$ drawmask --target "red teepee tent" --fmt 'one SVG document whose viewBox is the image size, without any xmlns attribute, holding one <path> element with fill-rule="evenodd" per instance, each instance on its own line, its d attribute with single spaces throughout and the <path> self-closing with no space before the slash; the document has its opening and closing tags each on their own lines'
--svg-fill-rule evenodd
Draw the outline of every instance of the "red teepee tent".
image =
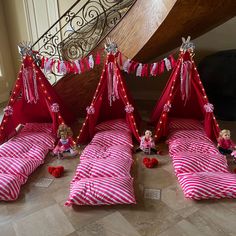
<svg viewBox="0 0 236 236">
<path fill-rule="evenodd" d="M 138 133 L 137 125 L 136 121 L 139 121 L 140 119 L 139 115 L 132 105 L 133 104 L 130 96 L 128 93 L 126 85 L 122 77 L 122 75 L 117 62 L 117 53 L 114 55 L 110 53 L 107 57 L 99 83 L 92 101 L 90 107 L 87 107 L 87 116 L 80 131 L 78 138 L 78 143 L 85 143 L 91 140 L 94 135 L 94 130 L 96 125 L 104 121 L 115 119 L 124 118 L 127 122 L 133 134 L 137 141 L 140 141 L 140 137 Z"/>
<path fill-rule="evenodd" d="M 156 105 L 151 117 L 151 123 L 156 125 L 155 132 L 155 137 L 157 141 L 162 137 L 167 136 L 168 132 L 167 128 L 168 126 L 168 120 L 170 117 L 181 118 L 187 118 L 199 120 L 204 121 L 204 128 L 206 133 L 208 137 L 215 141 L 218 136 L 219 132 L 219 127 L 213 113 L 213 105 L 209 103 L 208 99 L 199 76 L 197 69 L 192 57 L 191 51 L 187 50 L 188 51 L 181 51 L 180 55 L 175 67 L 159 100 Z"/>
<path fill-rule="evenodd" d="M 27 55 L 23 59 L 22 65 L 16 81 L 14 89 L 13 89 L 7 106 L 4 110 L 4 116 L 2 122 L 0 126 L 0 144 L 15 134 L 15 128 L 20 124 L 31 123 L 35 122 L 36 123 L 52 122 L 54 132 L 56 132 L 59 124 L 65 122 L 70 125 L 74 118 L 72 114 L 67 110 L 62 101 L 56 93 L 42 72 L 31 57 Z"/>
</svg>

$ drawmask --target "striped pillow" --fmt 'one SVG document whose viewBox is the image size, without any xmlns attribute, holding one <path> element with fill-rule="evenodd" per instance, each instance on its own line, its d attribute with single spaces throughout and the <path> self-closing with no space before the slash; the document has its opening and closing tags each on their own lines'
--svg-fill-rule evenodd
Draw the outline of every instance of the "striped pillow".
<svg viewBox="0 0 236 236">
<path fill-rule="evenodd" d="M 224 173 L 216 172 L 218 173 L 206 172 L 199 172 L 197 173 L 189 173 L 179 174 L 178 177 L 179 182 L 183 190 L 185 197 L 197 200 L 206 199 L 210 199 L 231 198 L 236 198 L 236 175 L 234 174 L 228 173 Z"/>
<path fill-rule="evenodd" d="M 111 120 L 103 122 L 99 124 L 95 127 L 95 132 L 111 130 L 117 130 L 126 131 L 130 132 L 130 129 L 125 119 L 114 119 L 116 120 Z"/>
<path fill-rule="evenodd" d="M 177 139 L 177 140 L 169 144 L 169 152 L 171 156 L 172 156 L 178 153 L 187 151 L 188 152 L 193 152 L 205 154 L 205 153 L 218 154 L 219 154 L 219 152 L 212 142 L 207 142 L 199 140 L 191 139 Z"/>
<path fill-rule="evenodd" d="M 21 158 L 27 158 L 40 159 L 40 160 L 44 159 L 44 158 L 48 151 L 48 148 L 45 147 L 45 145 L 35 144 L 34 143 L 21 141 L 22 142 L 15 142 L 10 140 L 10 141 L 7 142 L 0 146 L 0 157 Z"/>
<path fill-rule="evenodd" d="M 132 159 L 132 152 L 130 147 L 126 145 L 120 145 L 107 147 L 103 147 L 95 145 L 89 144 L 91 145 L 87 145 L 83 151 L 80 157 L 80 160 L 89 159 L 94 159 L 98 158 L 103 159 L 109 158 L 107 159 L 121 159 L 119 158 L 126 159 Z"/>
<path fill-rule="evenodd" d="M 10 201 L 15 200 L 18 198 L 20 190 L 20 186 L 21 186 L 19 179 L 18 180 L 17 176 L 9 174 L 0 174 L 0 200 L 6 201 Z"/>
<path fill-rule="evenodd" d="M 108 177 L 103 178 L 92 178 L 84 179 L 71 183 L 70 192 L 69 198 L 65 204 L 65 205 L 69 206 L 74 204 L 77 205 L 104 205 L 125 204 L 129 204 L 136 203 L 134 195 L 133 184 L 133 179 L 130 177 L 118 177 L 114 178 Z"/>
<path fill-rule="evenodd" d="M 21 132 L 21 133 L 12 139 L 12 141 L 19 142 L 32 142 L 30 143 L 45 145 L 47 148 L 52 149 L 53 149 L 55 140 L 55 138 L 51 135 L 47 133 L 41 132 Z"/>
<path fill-rule="evenodd" d="M 211 142 L 212 141 L 208 138 L 203 130 L 177 130 L 175 131 L 174 131 L 169 134 L 167 142 L 168 144 L 180 138 L 185 139 L 194 139 L 198 140 Z"/>
<path fill-rule="evenodd" d="M 203 130 L 203 126 L 200 121 L 192 119 L 187 119 L 175 118 L 171 118 L 169 124 L 169 129 L 171 133 L 174 130 L 180 130 L 178 129 L 185 130 Z"/>
<path fill-rule="evenodd" d="M 26 123 L 24 127 L 22 128 L 21 133 L 24 132 L 42 132 L 51 134 L 52 132 L 52 124 L 50 123 Z"/>
<path fill-rule="evenodd" d="M 111 130 L 109 131 L 104 131 L 96 133 L 90 144 L 96 145 L 104 147 L 107 147 L 115 145 L 127 145 L 131 147 L 132 149 L 133 145 L 132 142 L 132 138 L 130 132 L 125 131 Z"/>
<path fill-rule="evenodd" d="M 35 159 L 16 158 L 2 157 L 0 159 L 0 174 L 9 174 L 17 176 L 21 184 L 24 184 L 27 180 L 28 176 L 41 164 L 43 163 L 42 161 Z"/>
<path fill-rule="evenodd" d="M 75 176 L 74 181 L 77 180 L 85 178 L 89 178 L 108 177 L 109 177 L 130 176 L 129 172 L 130 172 L 132 161 L 131 159 L 105 159 L 99 160 L 95 159 L 89 160 L 84 160 L 78 165 Z"/>
<path fill-rule="evenodd" d="M 0 146 L 0 157 L 11 156 L 9 157 L 20 156 L 18 155 L 26 152 L 31 149 L 34 144 L 33 144 L 29 142 L 15 142 L 11 140 L 9 140 L 9 141 L 5 143 Z"/>
<path fill-rule="evenodd" d="M 177 175 L 181 173 L 192 172 L 223 172 L 228 173 L 228 166 L 226 158 L 223 155 L 219 154 L 210 154 L 204 153 L 206 154 L 195 153 L 185 152 L 181 152 L 174 155 L 173 156 L 173 164 L 176 176 Z"/>
</svg>

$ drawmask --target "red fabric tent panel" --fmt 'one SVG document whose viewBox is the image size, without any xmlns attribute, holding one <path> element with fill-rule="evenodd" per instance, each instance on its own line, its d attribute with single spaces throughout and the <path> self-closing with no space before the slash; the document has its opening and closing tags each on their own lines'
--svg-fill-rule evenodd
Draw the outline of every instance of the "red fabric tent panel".
<svg viewBox="0 0 236 236">
<path fill-rule="evenodd" d="M 30 56 L 26 56 L 22 62 L 22 66 L 17 79 L 10 98 L 8 104 L 13 110 L 13 115 L 9 116 L 4 115 L 0 128 L 0 144 L 9 138 L 15 133 L 15 129 L 18 124 L 23 124 L 28 123 L 35 122 L 39 123 L 52 122 L 53 126 L 54 132 L 56 132 L 58 125 L 63 122 L 70 124 L 76 119 L 71 112 L 67 109 L 63 102 L 56 93 L 38 66 L 34 64 L 33 60 Z M 28 103 L 25 98 L 25 93 L 23 83 L 23 77 L 22 73 L 23 67 L 30 67 L 34 69 L 36 73 L 36 80 L 38 95 L 39 98 L 36 103 Z M 59 104 L 59 112 L 51 112 L 51 105 L 55 103 Z"/>
<path fill-rule="evenodd" d="M 198 95 L 192 83 L 191 86 L 191 99 L 189 99 L 185 105 L 183 101 L 182 101 L 180 89 L 180 84 L 177 84 L 176 86 L 176 90 L 174 93 L 174 98 L 171 103 L 172 105 L 172 109 L 170 109 L 169 116 L 169 117 L 188 118 L 192 119 L 203 120 L 204 118 L 203 112 L 198 100 Z"/>
<path fill-rule="evenodd" d="M 125 119 L 126 117 L 126 113 L 124 107 L 124 102 L 120 99 L 116 100 L 113 102 L 111 107 L 108 100 L 108 97 L 107 88 L 105 88 L 102 96 L 102 100 L 103 100 L 101 105 L 99 114 L 98 123 L 109 120 L 114 119 L 122 118 Z M 119 95 L 121 98 L 121 95 L 119 91 Z M 119 90 L 120 92 L 120 87 Z"/>
<path fill-rule="evenodd" d="M 94 130 L 95 126 L 101 122 L 114 119 L 120 118 L 124 118 L 128 123 L 133 134 L 137 141 L 141 141 L 139 136 L 137 127 L 139 123 L 137 123 L 140 119 L 136 109 L 134 109 L 134 112 L 128 113 L 125 112 L 125 106 L 128 104 L 133 105 L 131 97 L 128 92 L 126 86 L 125 81 L 123 81 L 122 75 L 117 62 L 117 55 L 109 54 L 107 57 L 99 83 L 90 106 L 94 107 L 96 113 L 92 114 L 88 114 L 83 124 L 82 128 L 78 137 L 78 143 L 84 143 L 89 142 L 92 138 L 94 134 Z M 107 74 L 108 67 L 108 63 L 113 63 L 114 67 L 114 73 L 116 73 L 118 85 L 117 84 L 119 99 L 113 101 L 111 107 L 108 98 L 108 90 L 107 85 L 108 81 Z"/>
<path fill-rule="evenodd" d="M 197 71 L 196 66 L 189 52 L 187 50 L 185 53 L 181 52 L 179 58 L 163 92 L 152 113 L 151 120 L 150 118 L 152 124 L 153 122 L 156 126 L 155 131 L 155 137 L 157 141 L 162 137 L 167 135 L 168 120 L 170 117 L 187 118 L 195 119 L 199 120 L 204 121 L 204 125 L 205 131 L 208 137 L 215 141 L 217 138 L 220 130 L 216 120 L 214 116 L 213 112 L 206 112 L 204 106 L 209 103 L 207 96 L 200 80 L 199 75 Z M 192 68 L 190 72 L 188 72 L 192 74 L 191 83 L 191 93 L 189 99 L 185 105 L 181 98 L 180 83 L 180 77 L 181 63 L 185 61 L 191 61 L 192 65 Z M 169 112 L 164 110 L 164 105 L 171 103 L 171 108 Z"/>
</svg>

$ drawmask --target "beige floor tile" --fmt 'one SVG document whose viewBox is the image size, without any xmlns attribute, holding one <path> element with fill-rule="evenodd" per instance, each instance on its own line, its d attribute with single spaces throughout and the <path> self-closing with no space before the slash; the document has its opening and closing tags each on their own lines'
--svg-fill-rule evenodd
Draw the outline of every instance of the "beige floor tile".
<svg viewBox="0 0 236 236">
<path fill-rule="evenodd" d="M 132 209 L 121 209 L 119 210 L 122 215 L 136 228 L 141 235 L 155 235 L 165 230 L 171 226 L 172 225 L 182 220 L 182 217 L 175 212 L 162 202 L 161 201 L 145 199 L 144 203 L 136 206 Z"/>
<path fill-rule="evenodd" d="M 202 207 L 197 213 L 197 214 L 201 215 L 199 216 L 204 218 L 205 222 L 207 222 L 207 227 L 213 230 L 217 229 L 218 233 L 219 231 L 221 235 L 236 235 L 236 226 L 235 222 L 236 218 L 236 214 L 235 210 L 231 210 L 223 206 L 219 201 L 216 201 L 211 204 L 206 203 L 204 207 Z M 190 215 L 190 222 L 192 217 Z"/>
<path fill-rule="evenodd" d="M 194 225 L 187 221 L 186 220 L 182 220 L 172 227 L 171 227 L 167 230 L 157 235 L 160 236 L 205 236 L 205 234 L 204 234 L 197 229 Z"/>
<path fill-rule="evenodd" d="M 198 210 L 199 208 L 197 204 L 192 200 L 188 199 L 185 198 L 182 190 L 178 184 L 176 184 L 174 185 L 169 187 L 162 190 L 162 196 L 161 200 L 166 204 L 172 209 L 176 211 L 177 213 L 183 217 L 186 217 L 192 214 Z"/>
<path fill-rule="evenodd" d="M 89 224 L 90 224 L 110 214 L 114 211 L 113 206 L 83 206 L 65 207 L 64 204 L 66 202 L 62 201 L 59 205 L 63 211 L 67 218 L 71 223 L 76 230 L 78 230 Z"/>
<path fill-rule="evenodd" d="M 40 210 L 36 212 L 18 220 L 12 223 L 15 230 L 17 236 L 33 236 L 31 235 L 38 236 L 64 236 L 69 234 L 75 231 L 75 230 L 63 212 L 57 204 L 48 207 Z"/>
<path fill-rule="evenodd" d="M 187 220 L 193 224 L 204 234 L 208 236 L 229 236 L 228 232 L 215 220 L 216 218 L 216 216 L 209 216 L 205 214 L 200 210 L 199 210 L 187 218 Z"/>
<path fill-rule="evenodd" d="M 115 212 L 95 222 L 84 227 L 83 230 L 78 232 L 78 235 L 83 236 L 90 236 L 94 235 L 99 236 L 138 236 L 140 235 L 130 223 L 118 212 Z"/>
<path fill-rule="evenodd" d="M 16 234 L 12 224 L 10 223 L 9 223 L 2 225 L 0 223 L 0 235 L 3 236 L 16 236 Z"/>
</svg>

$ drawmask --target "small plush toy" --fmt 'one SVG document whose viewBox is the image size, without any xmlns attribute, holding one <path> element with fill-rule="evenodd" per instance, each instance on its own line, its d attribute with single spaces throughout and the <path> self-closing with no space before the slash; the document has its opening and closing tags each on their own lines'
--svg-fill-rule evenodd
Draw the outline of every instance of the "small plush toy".
<svg viewBox="0 0 236 236">
<path fill-rule="evenodd" d="M 236 145 L 234 143 L 230 138 L 230 130 L 227 130 L 226 129 L 222 130 L 219 134 L 219 137 L 217 141 L 218 141 L 218 145 L 217 145 L 219 150 L 221 154 L 225 155 L 227 154 L 231 154 L 233 151 L 233 149 L 236 149 Z"/>
<path fill-rule="evenodd" d="M 52 167 L 54 166 L 49 166 L 48 168 L 48 172 L 53 176 L 56 178 L 57 178 L 61 177 L 64 171 L 64 167 L 62 166 Z"/>
<path fill-rule="evenodd" d="M 154 141 L 152 137 L 152 132 L 150 130 L 146 130 L 145 133 L 145 135 L 141 137 L 140 148 L 143 152 L 147 154 L 151 154 L 151 151 L 155 153 L 157 153 L 157 149 L 156 149 Z"/>
<path fill-rule="evenodd" d="M 79 153 L 78 152 L 76 149 L 76 145 L 74 141 L 73 141 L 71 128 L 64 124 L 63 124 L 59 126 L 57 133 L 58 137 L 60 137 L 58 143 L 54 149 L 53 152 L 54 155 L 58 155 L 59 158 L 65 157 L 64 156 L 65 153 L 69 153 L 69 156 L 75 156 Z"/>
</svg>

